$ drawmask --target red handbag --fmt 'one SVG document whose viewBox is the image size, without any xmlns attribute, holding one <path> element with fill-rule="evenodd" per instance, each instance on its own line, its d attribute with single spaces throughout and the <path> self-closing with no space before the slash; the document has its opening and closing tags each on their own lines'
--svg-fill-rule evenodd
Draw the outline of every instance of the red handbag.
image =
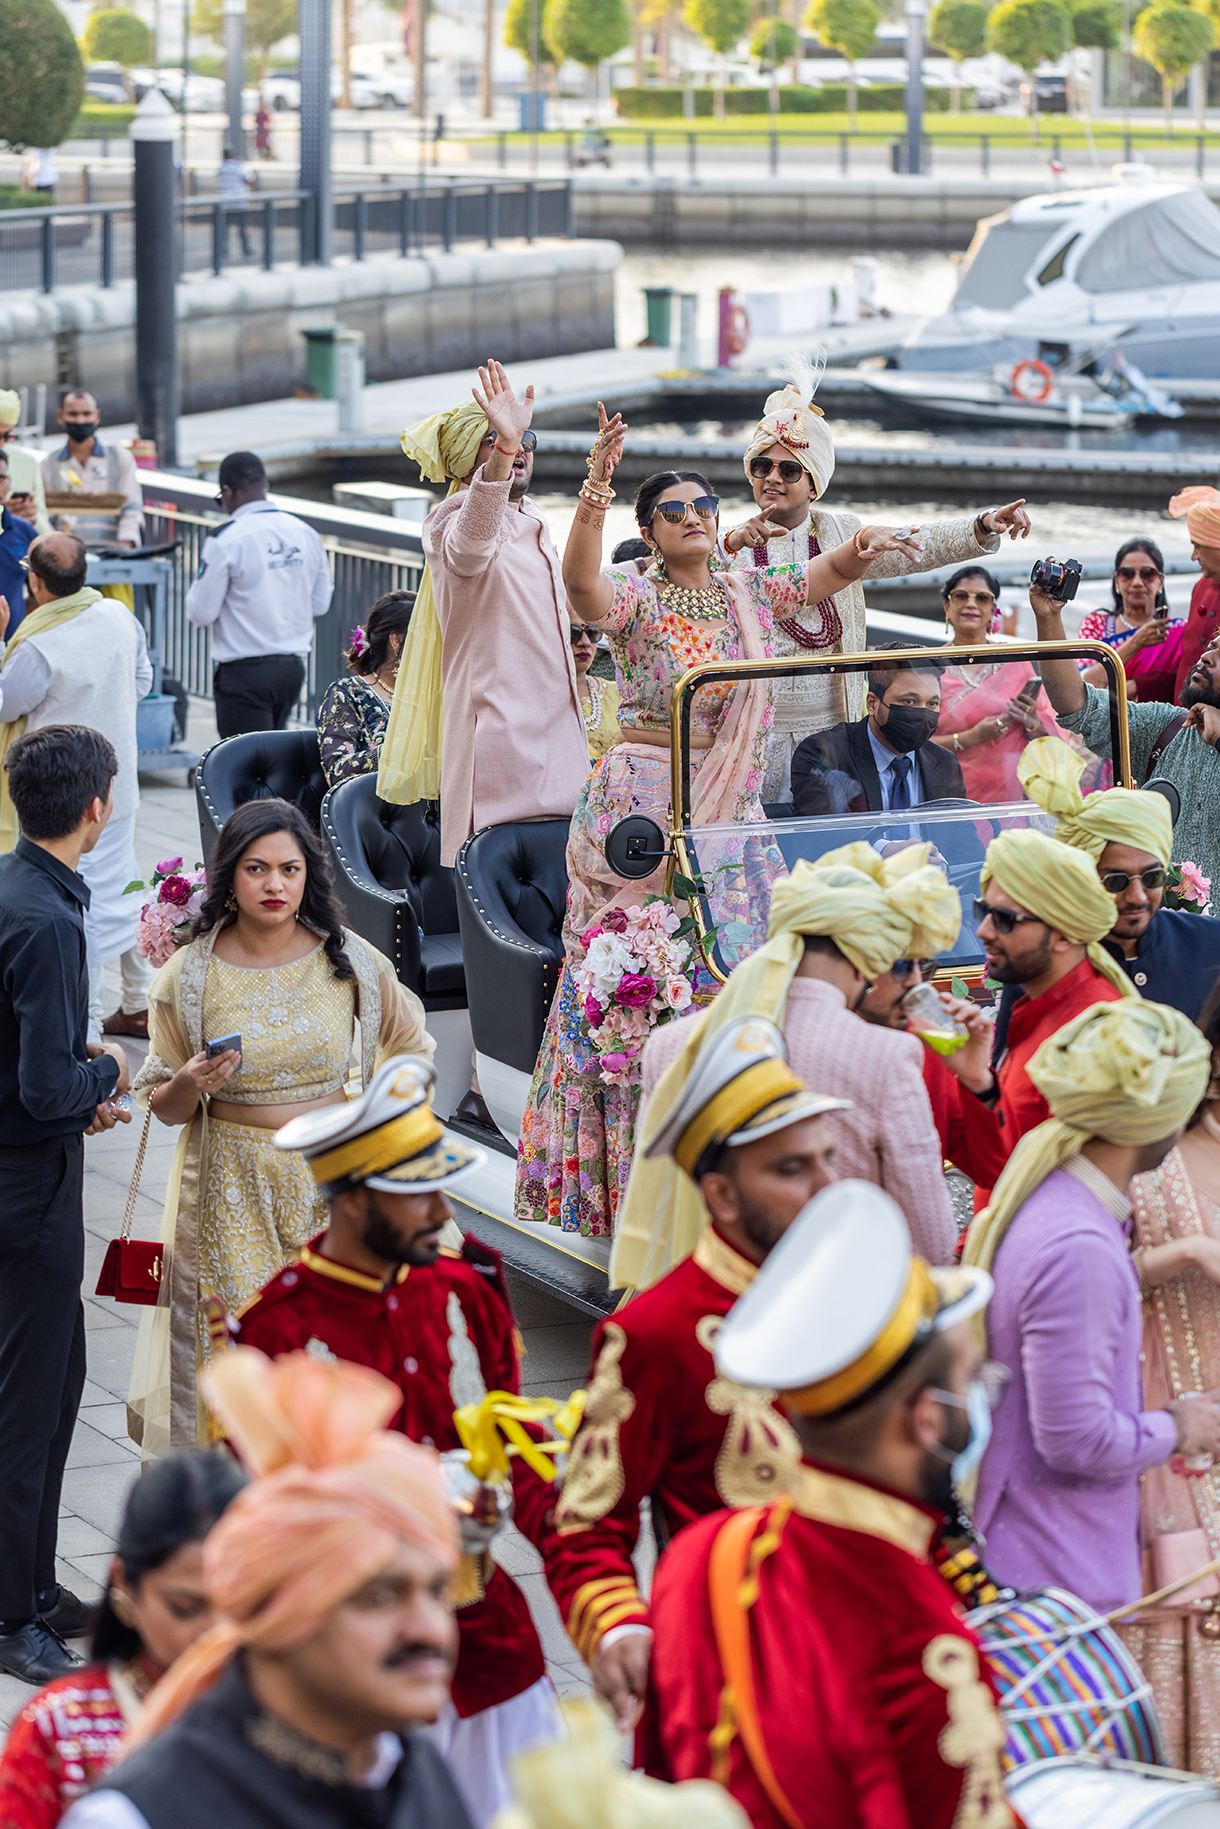
<svg viewBox="0 0 1220 1829">
<path fill-rule="evenodd" d="M 152 1115 L 152 1097 L 150 1093 L 120 1236 L 108 1244 L 95 1292 L 123 1303 L 152 1306 L 157 1304 L 165 1249 L 160 1242 L 135 1240 L 130 1237 Z"/>
</svg>

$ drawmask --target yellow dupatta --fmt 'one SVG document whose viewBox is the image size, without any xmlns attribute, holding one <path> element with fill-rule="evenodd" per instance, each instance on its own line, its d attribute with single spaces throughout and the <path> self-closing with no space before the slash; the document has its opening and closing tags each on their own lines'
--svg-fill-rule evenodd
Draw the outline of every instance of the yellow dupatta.
<svg viewBox="0 0 1220 1829">
<path fill-rule="evenodd" d="M 71 620 L 103 595 L 89 585 L 65 597 L 53 599 L 27 614 L 6 648 L 5 666 L 11 661 L 14 652 L 26 637 L 45 633 Z M 8 780 L 4 762 L 10 744 L 24 733 L 27 721 L 26 714 L 6 722 L 0 722 L 0 854 L 13 850 L 19 835 L 17 816 L 8 789 Z"/>
</svg>

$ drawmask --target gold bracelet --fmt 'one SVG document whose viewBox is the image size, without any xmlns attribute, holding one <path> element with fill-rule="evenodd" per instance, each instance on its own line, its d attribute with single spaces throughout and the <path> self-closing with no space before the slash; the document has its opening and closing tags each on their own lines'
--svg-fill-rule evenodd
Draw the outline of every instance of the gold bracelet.
<svg viewBox="0 0 1220 1829">
<path fill-rule="evenodd" d="M 584 501 L 598 511 L 604 513 L 608 510 L 609 504 L 608 500 L 601 500 L 587 493 L 583 486 L 578 493 L 578 498 Z"/>
<path fill-rule="evenodd" d="M 603 498 L 607 503 L 614 499 L 615 493 L 608 483 L 588 476 L 582 485 L 582 489 L 590 491 L 593 496 Z"/>
<path fill-rule="evenodd" d="M 864 558 L 865 556 L 860 547 L 859 542 L 861 537 L 867 530 L 862 526 L 857 532 L 853 539 L 853 550 L 857 558 Z"/>
<path fill-rule="evenodd" d="M 960 734 L 955 732 L 953 735 L 953 746 L 955 753 L 960 753 L 962 748 Z"/>
</svg>

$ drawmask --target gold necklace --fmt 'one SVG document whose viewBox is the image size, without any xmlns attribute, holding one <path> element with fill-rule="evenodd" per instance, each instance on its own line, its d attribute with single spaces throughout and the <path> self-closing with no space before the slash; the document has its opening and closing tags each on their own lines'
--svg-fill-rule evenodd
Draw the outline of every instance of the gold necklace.
<svg viewBox="0 0 1220 1829">
<path fill-rule="evenodd" d="M 684 587 L 667 580 L 656 585 L 668 610 L 692 619 L 720 619 L 725 615 L 722 585 L 714 579 L 707 587 Z"/>
</svg>

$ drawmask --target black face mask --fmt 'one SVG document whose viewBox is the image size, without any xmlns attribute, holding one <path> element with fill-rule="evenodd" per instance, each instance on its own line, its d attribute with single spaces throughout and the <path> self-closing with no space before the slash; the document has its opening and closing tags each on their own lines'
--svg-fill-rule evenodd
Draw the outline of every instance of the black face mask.
<svg viewBox="0 0 1220 1829">
<path fill-rule="evenodd" d="M 939 707 L 932 709 L 902 705 L 885 706 L 886 716 L 884 722 L 877 718 L 885 740 L 895 751 L 905 754 L 913 751 L 931 739 L 937 728 L 940 714 Z"/>
<path fill-rule="evenodd" d="M 93 419 L 81 421 L 65 421 L 65 429 L 70 440 L 74 442 L 85 442 L 96 434 L 100 425 L 100 419 Z"/>
</svg>

